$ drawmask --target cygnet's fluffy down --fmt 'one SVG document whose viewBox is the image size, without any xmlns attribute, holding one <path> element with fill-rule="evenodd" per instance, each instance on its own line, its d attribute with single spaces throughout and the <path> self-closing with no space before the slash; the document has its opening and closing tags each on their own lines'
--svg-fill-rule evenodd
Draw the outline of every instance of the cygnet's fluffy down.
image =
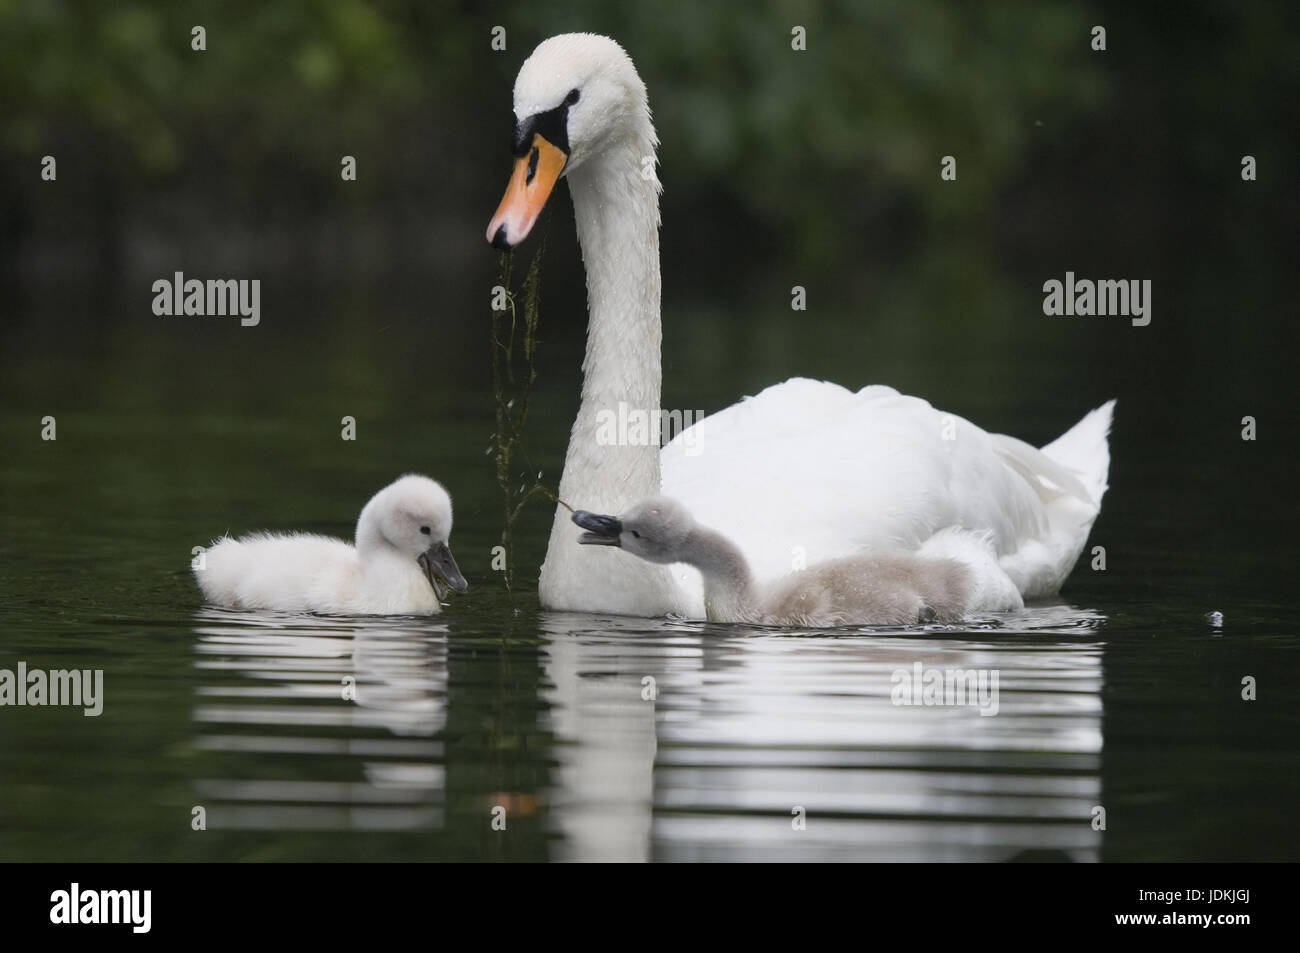
<svg viewBox="0 0 1300 953">
<path fill-rule="evenodd" d="M 767 593 L 763 612 L 772 619 L 768 624 L 815 627 L 831 627 L 847 625 L 904 625 L 928 622 L 959 622 L 965 615 L 971 588 L 969 571 L 953 559 L 928 559 L 905 552 L 845 557 L 816 564 L 777 581 Z"/>
<path fill-rule="evenodd" d="M 381 490 L 363 507 L 357 525 L 355 546 L 339 539 L 304 533 L 281 534 L 257 533 L 234 539 L 228 537 L 214 541 L 193 573 L 208 603 L 231 608 L 254 608 L 334 614 L 395 615 L 439 613 L 444 587 L 463 593 L 468 586 L 447 545 L 452 527 L 452 501 L 442 485 L 426 477 L 410 473 Z"/>
<path fill-rule="evenodd" d="M 722 534 L 698 524 L 682 504 L 666 496 L 651 496 L 617 517 L 577 511 L 572 520 L 586 531 L 578 541 L 583 544 L 616 546 L 653 563 L 683 563 L 696 567 L 703 577 L 706 613 L 710 621 L 824 628 L 848 625 L 906 625 L 932 621 L 953 622 L 961 620 L 969 609 L 972 592 L 971 574 L 964 564 L 951 558 L 930 558 L 910 553 L 851 556 L 819 563 L 765 586 L 756 582 L 740 550 Z"/>
</svg>

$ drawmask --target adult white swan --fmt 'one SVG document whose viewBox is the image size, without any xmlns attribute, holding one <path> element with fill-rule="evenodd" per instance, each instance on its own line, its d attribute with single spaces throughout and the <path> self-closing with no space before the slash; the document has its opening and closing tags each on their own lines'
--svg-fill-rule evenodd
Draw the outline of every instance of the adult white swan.
<svg viewBox="0 0 1300 953">
<path fill-rule="evenodd" d="M 1082 550 L 1107 485 L 1112 400 L 1041 451 L 1011 437 L 996 435 L 885 386 L 871 386 L 854 393 L 834 384 L 803 379 L 785 381 L 703 420 L 660 451 L 656 438 L 641 445 L 611 445 L 601 436 L 605 415 L 630 409 L 657 412 L 661 397 L 661 348 L 658 182 L 653 170 L 657 143 L 644 85 L 624 50 L 608 37 L 572 33 L 545 40 L 522 65 L 514 89 L 514 173 L 486 235 L 495 248 L 510 248 L 525 239 L 560 176 L 569 180 L 588 285 L 589 325 L 580 408 L 572 429 L 559 490 L 562 499 L 585 510 L 618 514 L 647 495 L 668 493 L 738 545 L 759 581 L 781 576 L 800 566 L 861 552 L 917 549 L 942 533 L 927 549 L 941 555 L 943 539 L 952 538 L 958 559 L 978 539 L 993 556 L 979 561 L 981 590 L 1001 595 L 988 607 L 1004 608 L 1009 588 L 1027 599 L 1056 593 Z M 652 616 L 673 612 L 702 619 L 704 610 L 699 572 L 684 566 L 656 566 L 576 543 L 579 531 L 558 507 L 538 588 L 545 608 Z"/>
</svg>

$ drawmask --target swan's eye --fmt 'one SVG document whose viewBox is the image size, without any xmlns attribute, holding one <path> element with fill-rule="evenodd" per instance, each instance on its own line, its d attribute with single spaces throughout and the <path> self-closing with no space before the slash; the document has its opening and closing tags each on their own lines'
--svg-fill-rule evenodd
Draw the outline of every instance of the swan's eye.
<svg viewBox="0 0 1300 953">
<path fill-rule="evenodd" d="M 580 91 L 576 88 L 569 92 L 565 100 L 566 105 L 572 105 L 578 103 L 580 96 Z"/>
<path fill-rule="evenodd" d="M 423 526 L 419 529 L 422 534 L 429 535 L 431 534 L 431 528 L 428 526 Z"/>
</svg>

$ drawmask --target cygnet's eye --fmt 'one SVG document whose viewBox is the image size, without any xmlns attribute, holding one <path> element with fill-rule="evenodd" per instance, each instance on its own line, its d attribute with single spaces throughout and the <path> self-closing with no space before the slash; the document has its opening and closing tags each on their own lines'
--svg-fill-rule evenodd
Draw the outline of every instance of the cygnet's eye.
<svg viewBox="0 0 1300 953">
<path fill-rule="evenodd" d="M 571 105 L 575 104 L 579 101 L 580 95 L 579 89 L 575 88 L 570 91 L 566 97 L 565 101 L 566 105 Z"/>
<path fill-rule="evenodd" d="M 431 535 L 431 528 L 428 526 L 423 526 L 419 529 L 421 533 L 427 535 Z"/>
<path fill-rule="evenodd" d="M 641 538 L 639 532 L 633 530 L 629 530 L 629 531 L 633 537 L 639 539 Z"/>
</svg>

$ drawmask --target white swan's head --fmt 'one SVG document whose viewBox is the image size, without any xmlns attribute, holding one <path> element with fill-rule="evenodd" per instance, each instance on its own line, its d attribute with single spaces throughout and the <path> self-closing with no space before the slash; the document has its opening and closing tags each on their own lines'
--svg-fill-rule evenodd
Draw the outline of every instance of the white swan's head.
<svg viewBox="0 0 1300 953">
<path fill-rule="evenodd" d="M 559 178 L 605 150 L 613 140 L 649 125 L 646 89 L 626 52 L 614 40 L 595 34 L 576 33 L 556 36 L 543 41 L 522 65 L 514 87 L 515 129 L 512 146 L 516 160 L 506 192 L 488 227 L 486 237 L 493 246 L 505 250 L 522 242 L 533 226 Z"/>
<path fill-rule="evenodd" d="M 696 528 L 696 522 L 684 505 L 669 497 L 657 495 L 645 499 L 631 507 L 620 516 L 597 515 L 586 511 L 575 511 L 571 520 L 585 530 L 579 539 L 580 544 L 615 546 L 648 561 L 663 564 L 688 561 L 691 532 Z"/>
<path fill-rule="evenodd" d="M 439 483 L 422 475 L 408 474 L 378 492 L 362 509 L 357 528 L 357 542 L 364 555 L 374 545 L 384 545 L 417 561 L 440 600 L 445 586 L 457 592 L 464 592 L 468 586 L 450 551 L 449 542 L 452 526 L 452 506 L 450 496 Z"/>
</svg>

